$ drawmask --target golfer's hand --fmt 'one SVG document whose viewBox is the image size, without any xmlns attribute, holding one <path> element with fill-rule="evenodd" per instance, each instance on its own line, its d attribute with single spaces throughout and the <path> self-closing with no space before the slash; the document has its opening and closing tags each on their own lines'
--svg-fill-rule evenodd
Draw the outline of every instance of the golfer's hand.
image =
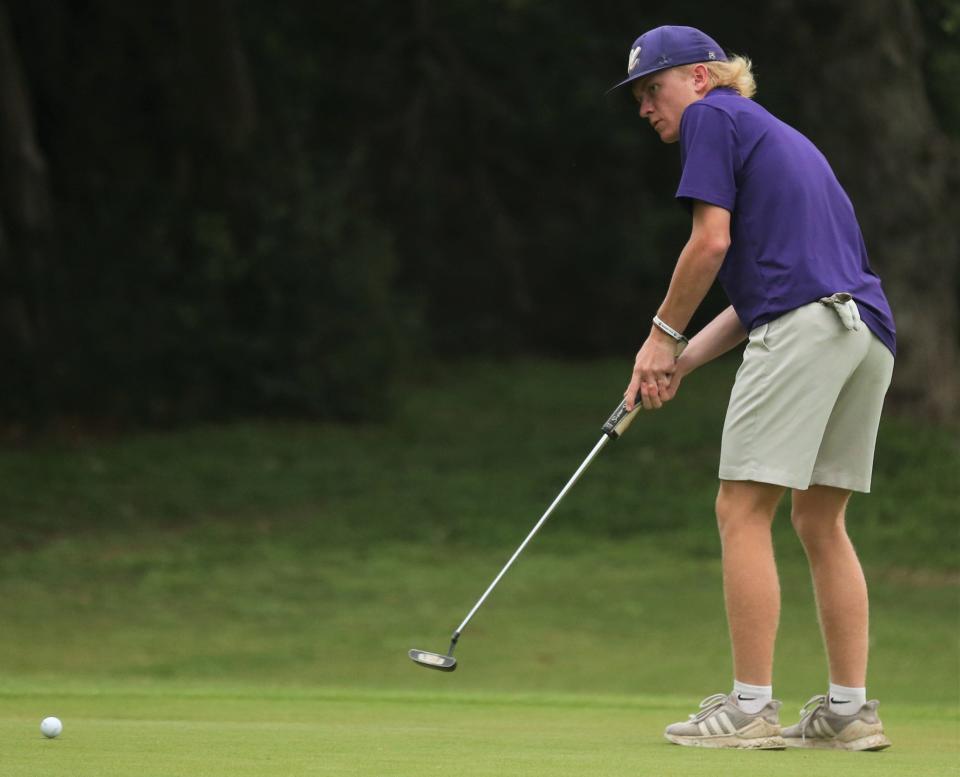
<svg viewBox="0 0 960 777">
<path fill-rule="evenodd" d="M 686 359 L 685 355 L 681 355 L 676 361 L 674 371 L 670 377 L 670 382 L 666 389 L 660 392 L 660 396 L 661 402 L 666 402 L 672 400 L 676 395 L 682 380 L 691 370 L 690 366 Z"/>
<path fill-rule="evenodd" d="M 671 339 L 665 340 L 655 334 L 651 334 L 637 353 L 632 378 L 624 394 L 628 412 L 634 409 L 638 395 L 644 409 L 658 409 L 674 395 L 668 392 L 676 366 L 676 343 Z"/>
</svg>

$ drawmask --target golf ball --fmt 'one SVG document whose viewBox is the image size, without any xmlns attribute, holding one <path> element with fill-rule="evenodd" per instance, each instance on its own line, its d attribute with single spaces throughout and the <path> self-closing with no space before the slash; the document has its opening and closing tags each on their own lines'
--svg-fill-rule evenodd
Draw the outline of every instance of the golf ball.
<svg viewBox="0 0 960 777">
<path fill-rule="evenodd" d="M 62 732 L 63 728 L 62 722 L 56 717 L 51 716 L 43 719 L 40 725 L 40 729 L 43 735 L 49 738 L 55 738 Z"/>
</svg>

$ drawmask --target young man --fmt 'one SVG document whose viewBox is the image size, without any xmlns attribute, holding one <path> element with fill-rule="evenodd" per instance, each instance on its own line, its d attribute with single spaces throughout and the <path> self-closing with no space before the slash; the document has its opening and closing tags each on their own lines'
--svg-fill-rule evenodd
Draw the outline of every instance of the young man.
<svg viewBox="0 0 960 777">
<path fill-rule="evenodd" d="M 869 492 L 877 427 L 894 360 L 896 329 L 878 277 L 872 272 L 852 205 L 824 157 L 809 140 L 751 100 L 755 86 L 748 59 L 727 57 L 716 41 L 694 28 L 666 26 L 646 32 L 631 46 L 627 78 L 614 88 L 629 84 L 641 114 L 664 143 L 680 143 L 682 171 L 677 196 L 692 212 L 692 233 L 679 257 L 665 298 L 637 355 L 625 399 L 655 410 L 674 397 L 685 375 L 748 339 L 730 399 L 722 439 L 716 511 L 722 547 L 723 582 L 734 664 L 733 692 L 707 697 L 689 721 L 669 725 L 664 736 L 673 743 L 711 747 L 782 748 L 786 746 L 873 750 L 890 746 L 876 711 L 878 702 L 866 700 L 868 604 L 864 575 L 843 523 L 851 491 Z M 781 729 L 772 689 L 773 652 L 781 602 L 770 531 L 776 507 L 787 489 L 792 490 L 792 521 L 808 556 L 829 666 L 829 693 L 810 699 L 798 724 Z M 732 304 L 688 342 L 682 333 L 716 278 Z"/>
</svg>

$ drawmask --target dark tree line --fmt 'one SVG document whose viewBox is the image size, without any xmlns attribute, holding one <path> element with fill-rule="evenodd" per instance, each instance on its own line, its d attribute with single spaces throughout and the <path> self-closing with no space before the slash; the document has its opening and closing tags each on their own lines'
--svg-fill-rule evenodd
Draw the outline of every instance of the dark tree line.
<svg viewBox="0 0 960 777">
<path fill-rule="evenodd" d="M 883 276 L 899 323 L 901 350 L 895 396 L 899 402 L 942 418 L 956 413 L 958 390 L 958 175 L 960 3 L 950 0 L 782 0 L 746 9 L 692 1 L 666 11 L 619 1 L 597 8 L 570 0 L 479 2 L 234 3 L 230 0 L 137 4 L 98 0 L 0 0 L 0 353 L 6 378 L 0 409 L 9 424 L 39 424 L 62 417 L 164 422 L 269 412 L 349 419 L 384 410 L 396 377 L 429 360 L 476 354 L 622 355 L 628 365 L 687 233 L 687 215 L 671 201 L 679 160 L 637 122 L 627 99 L 602 97 L 624 68 L 626 49 L 638 32 L 661 23 L 694 23 L 757 64 L 761 101 L 824 148 L 858 209 L 874 264 Z M 699 322 L 726 302 L 715 292 Z"/>
</svg>

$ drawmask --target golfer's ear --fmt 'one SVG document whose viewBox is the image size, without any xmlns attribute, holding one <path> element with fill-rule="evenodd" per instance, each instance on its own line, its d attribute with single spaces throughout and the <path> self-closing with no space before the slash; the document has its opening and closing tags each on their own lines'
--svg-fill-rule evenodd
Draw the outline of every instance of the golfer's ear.
<svg viewBox="0 0 960 777">
<path fill-rule="evenodd" d="M 710 87 L 710 81 L 709 72 L 704 64 L 698 63 L 693 66 L 691 73 L 695 90 L 699 93 L 705 92 Z"/>
</svg>

